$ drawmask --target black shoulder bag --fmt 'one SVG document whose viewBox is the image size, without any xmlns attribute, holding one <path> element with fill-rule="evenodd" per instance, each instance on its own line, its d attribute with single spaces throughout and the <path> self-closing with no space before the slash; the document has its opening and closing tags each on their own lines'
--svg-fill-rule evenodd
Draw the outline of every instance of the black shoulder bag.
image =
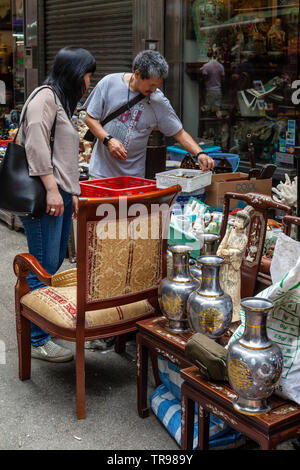
<svg viewBox="0 0 300 470">
<path fill-rule="evenodd" d="M 141 101 L 141 99 L 145 98 L 145 95 L 141 94 L 139 94 L 127 103 L 116 110 L 109 115 L 101 122 L 100 123 L 102 127 L 106 124 L 120 115 L 124 112 L 129 109 L 140 101 Z M 87 141 L 92 142 L 96 139 L 93 133 L 89 130 L 88 130 L 84 136 L 83 139 Z"/>
<path fill-rule="evenodd" d="M 41 218 L 44 214 L 46 210 L 46 190 L 39 176 L 29 176 L 29 171 L 25 148 L 15 142 L 20 128 L 25 118 L 27 107 L 25 108 L 18 130 L 14 138 L 13 142 L 8 143 L 6 152 L 0 167 L 0 208 L 18 215 L 29 215 L 33 217 Z M 54 138 L 56 122 L 56 115 L 54 121 L 51 131 L 50 141 L 51 155 L 51 162 L 53 157 Z M 39 91 L 45 88 L 44 86 L 34 94 L 31 99 L 33 99 Z M 47 87 L 53 91 L 56 103 L 55 94 L 51 87 Z"/>
</svg>

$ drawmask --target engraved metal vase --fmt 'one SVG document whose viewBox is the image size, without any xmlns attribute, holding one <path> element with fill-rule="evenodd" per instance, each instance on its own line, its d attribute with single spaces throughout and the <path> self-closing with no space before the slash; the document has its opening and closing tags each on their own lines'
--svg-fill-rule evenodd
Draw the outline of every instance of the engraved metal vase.
<svg viewBox="0 0 300 470">
<path fill-rule="evenodd" d="M 273 392 L 277 386 L 281 375 L 283 364 L 283 356 L 280 348 L 268 338 L 267 334 L 266 323 L 268 313 L 273 309 L 273 303 L 269 300 L 255 297 L 242 299 L 241 304 L 245 312 L 245 326 L 243 335 L 228 346 L 227 366 L 229 382 L 237 395 L 233 402 L 234 409 L 244 414 L 253 415 L 268 412 L 271 408 L 271 404 L 268 398 Z"/>
<path fill-rule="evenodd" d="M 200 257 L 204 255 L 214 255 L 216 252 L 216 248 L 217 242 L 220 238 L 220 236 L 216 234 L 210 233 L 203 233 L 200 238 L 203 243 L 202 247 L 200 250 Z M 191 272 L 193 276 L 197 279 L 201 278 L 201 265 L 198 261 L 199 258 L 197 258 L 196 262 L 191 268 Z"/>
<path fill-rule="evenodd" d="M 222 290 L 219 281 L 219 271 L 221 266 L 224 262 L 224 258 L 214 255 L 204 255 L 197 258 L 197 264 L 201 266 L 202 275 L 202 279 L 200 287 L 190 294 L 187 304 L 187 312 L 188 322 L 192 330 L 196 332 L 200 332 L 213 339 L 216 339 L 223 335 L 228 328 L 231 322 L 233 310 L 233 305 L 231 297 Z"/>
<path fill-rule="evenodd" d="M 199 287 L 200 282 L 191 275 L 189 265 L 190 254 L 194 248 L 188 245 L 171 245 L 168 249 L 172 255 L 172 264 L 168 276 L 161 281 L 158 291 L 158 298 L 160 307 L 162 312 L 168 319 L 168 325 L 166 328 L 176 333 L 180 333 L 189 330 L 186 313 L 186 304 L 190 293 Z"/>
<path fill-rule="evenodd" d="M 200 255 L 212 255 L 216 253 L 216 244 L 220 237 L 219 235 L 211 233 L 204 233 L 201 238 L 203 241 L 203 245 L 201 249 L 200 250 Z"/>
</svg>

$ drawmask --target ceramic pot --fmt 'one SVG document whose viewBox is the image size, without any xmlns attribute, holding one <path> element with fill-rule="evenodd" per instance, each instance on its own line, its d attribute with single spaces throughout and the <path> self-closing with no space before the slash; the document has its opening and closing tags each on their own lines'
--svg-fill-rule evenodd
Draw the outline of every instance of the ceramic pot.
<svg viewBox="0 0 300 470">
<path fill-rule="evenodd" d="M 233 310 L 233 305 L 231 297 L 222 290 L 219 281 L 219 271 L 221 266 L 224 262 L 224 258 L 214 255 L 204 255 L 197 258 L 197 264 L 201 266 L 202 275 L 202 279 L 200 287 L 190 294 L 187 304 L 187 312 L 188 322 L 192 330 L 196 332 L 200 332 L 213 339 L 215 339 L 223 335 L 228 328 L 231 322 Z"/>
<path fill-rule="evenodd" d="M 277 385 L 281 375 L 283 363 L 283 356 L 280 348 L 268 338 L 267 334 L 266 325 L 267 316 L 273 307 L 273 303 L 269 300 L 256 297 L 251 298 L 246 298 L 241 301 L 241 305 L 245 311 L 245 326 L 243 335 L 228 346 L 227 366 L 229 382 L 237 395 L 232 404 L 236 410 L 244 414 L 254 415 L 267 412 L 272 408 L 268 398 L 273 392 Z"/>
<path fill-rule="evenodd" d="M 168 249 L 172 255 L 172 265 L 168 276 L 161 281 L 158 291 L 158 298 L 160 307 L 162 312 L 168 319 L 169 323 L 167 327 L 170 330 L 177 333 L 183 332 L 189 330 L 186 313 L 186 306 L 187 300 L 191 292 L 198 288 L 201 283 L 191 275 L 189 264 L 190 253 L 193 251 L 193 247 L 186 245 L 171 245 Z"/>
</svg>

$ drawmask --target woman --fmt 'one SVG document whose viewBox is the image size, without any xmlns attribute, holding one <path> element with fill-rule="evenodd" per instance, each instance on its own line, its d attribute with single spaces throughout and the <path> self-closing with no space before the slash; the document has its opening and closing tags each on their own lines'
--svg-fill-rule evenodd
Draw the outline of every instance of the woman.
<svg viewBox="0 0 300 470">
<path fill-rule="evenodd" d="M 71 119 L 77 104 L 90 85 L 90 79 L 96 68 L 95 58 L 86 50 L 81 48 L 65 47 L 58 52 L 50 72 L 42 87 L 32 93 L 25 104 L 26 115 L 24 123 L 21 129 L 21 144 L 25 146 L 30 175 L 40 177 L 46 189 L 46 211 L 41 219 L 34 219 L 29 216 L 21 217 L 27 239 L 29 252 L 37 259 L 48 273 L 55 274 L 60 267 L 65 257 L 69 238 L 72 216 L 76 218 L 78 207 L 78 196 L 80 192 L 78 164 L 79 135 L 71 123 Z M 37 358 L 53 362 L 64 362 L 74 358 L 71 351 L 58 345 L 52 341 L 50 335 L 36 325 L 31 322 L 31 356 Z M 27 279 L 31 291 L 44 286 L 31 271 Z M 50 137 L 54 128 L 54 135 L 53 151 L 51 150 Z"/>
</svg>

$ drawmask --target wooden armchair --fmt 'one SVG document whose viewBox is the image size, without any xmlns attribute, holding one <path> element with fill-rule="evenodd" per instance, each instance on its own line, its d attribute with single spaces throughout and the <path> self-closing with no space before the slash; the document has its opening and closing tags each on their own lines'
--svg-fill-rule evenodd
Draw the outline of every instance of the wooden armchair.
<svg viewBox="0 0 300 470">
<path fill-rule="evenodd" d="M 123 338 L 128 333 L 136 330 L 136 322 L 154 315 L 158 312 L 157 289 L 162 278 L 166 276 L 167 266 L 166 258 L 170 208 L 181 187 L 174 187 L 142 194 L 119 198 L 80 198 L 77 228 L 77 269 L 65 271 L 52 276 L 47 273 L 34 257 L 28 254 L 18 254 L 14 261 L 14 268 L 17 279 L 15 291 L 16 320 L 19 360 L 19 379 L 25 380 L 30 378 L 31 366 L 30 320 L 58 338 L 76 343 L 76 379 L 77 413 L 78 419 L 85 418 L 85 370 L 84 341 L 113 336 Z M 31 269 L 46 286 L 30 293 L 26 279 Z"/>
<path fill-rule="evenodd" d="M 300 217 L 296 216 L 286 215 L 283 219 L 283 231 L 286 235 L 290 236 L 291 226 L 293 224 L 299 227 L 300 227 Z"/>
<path fill-rule="evenodd" d="M 286 215 L 292 215 L 292 209 L 290 206 L 275 202 L 272 198 L 266 195 L 254 193 L 240 194 L 238 193 L 228 192 L 224 195 L 223 218 L 220 233 L 220 240 L 222 240 L 225 234 L 228 220 L 230 201 L 231 199 L 240 200 L 253 207 L 254 210 L 251 215 L 250 225 L 248 227 L 248 231 L 249 237 L 244 259 L 241 266 L 241 275 L 242 279 L 241 286 L 241 298 L 252 296 L 263 288 L 271 284 L 271 280 L 270 276 L 264 274 L 259 271 L 264 245 L 268 218 L 270 218 L 269 213 L 270 209 L 278 209 L 284 211 Z M 287 231 L 288 236 L 290 232 L 290 226 Z"/>
</svg>

